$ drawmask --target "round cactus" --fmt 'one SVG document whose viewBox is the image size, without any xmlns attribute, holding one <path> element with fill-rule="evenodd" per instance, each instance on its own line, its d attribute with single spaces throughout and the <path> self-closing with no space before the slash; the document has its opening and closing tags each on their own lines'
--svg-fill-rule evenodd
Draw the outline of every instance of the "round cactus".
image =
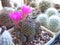
<svg viewBox="0 0 60 45">
<path fill-rule="evenodd" d="M 59 17 L 55 15 L 51 16 L 49 19 L 48 28 L 52 31 L 57 31 L 58 28 L 60 24 L 60 17 Z"/>
<path fill-rule="evenodd" d="M 0 13 L 0 26 L 4 26 L 3 25 L 7 27 L 9 29 L 13 26 L 13 22 L 11 21 L 8 15 L 9 12 L 12 12 L 7 10 L 2 10 Z"/>
<path fill-rule="evenodd" d="M 40 33 L 41 29 L 40 31 L 40 26 L 37 22 L 36 23 L 34 19 L 26 19 L 23 25 L 24 26 L 21 26 L 21 22 L 19 22 L 20 26 L 20 29 L 22 30 L 20 30 L 22 34 L 26 37 L 27 40 L 25 41 L 33 41 L 31 40 L 35 39 L 35 36 L 34 38 L 35 34 Z M 22 39 L 22 41 L 23 41 L 23 40 Z"/>
<path fill-rule="evenodd" d="M 33 0 L 30 4 L 30 6 L 34 8 L 37 7 L 35 0 L 34 2 Z"/>
<path fill-rule="evenodd" d="M 6 29 L 2 34 L 1 36 L 0 34 L 0 45 L 14 45 L 12 39 L 11 35 Z"/>
<path fill-rule="evenodd" d="M 58 15 L 58 10 L 57 10 L 54 8 L 48 8 L 45 13 L 49 16 L 56 15 Z"/>
<path fill-rule="evenodd" d="M 39 9 L 43 12 L 48 8 L 50 7 L 50 3 L 46 1 L 43 1 L 39 3 Z"/>
<path fill-rule="evenodd" d="M 45 26 L 46 28 L 48 20 L 48 16 L 45 14 L 40 14 L 41 15 L 38 15 L 37 19 L 35 20 L 41 24 L 39 25 Z"/>
</svg>

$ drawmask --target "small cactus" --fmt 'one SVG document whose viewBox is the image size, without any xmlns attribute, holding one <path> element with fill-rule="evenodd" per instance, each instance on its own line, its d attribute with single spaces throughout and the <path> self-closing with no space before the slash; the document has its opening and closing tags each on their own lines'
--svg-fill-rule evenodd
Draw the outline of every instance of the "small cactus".
<svg viewBox="0 0 60 45">
<path fill-rule="evenodd" d="M 54 8 L 48 8 L 45 13 L 50 17 L 50 16 L 54 15 L 58 15 L 58 10 L 57 10 Z"/>
<path fill-rule="evenodd" d="M 50 7 L 50 3 L 46 1 L 43 1 L 39 3 L 39 9 L 43 12 L 45 12 L 46 9 Z"/>
<path fill-rule="evenodd" d="M 0 35 L 0 45 L 13 45 L 13 41 L 12 40 L 11 34 L 7 30 L 4 30 L 4 32 Z M 4 27 L 3 27 L 4 28 Z M 2 30 L 3 30 L 3 29 Z M 0 33 L 1 33 L 1 32 Z"/>
<path fill-rule="evenodd" d="M 34 8 L 37 7 L 35 0 L 34 2 L 33 0 L 30 4 L 30 6 Z"/>
<path fill-rule="evenodd" d="M 36 21 L 40 23 L 40 25 L 47 27 L 45 26 L 47 26 L 48 16 L 45 14 L 40 14 L 40 16 L 39 14 L 36 20 Z"/>
<path fill-rule="evenodd" d="M 48 28 L 52 31 L 57 31 L 58 28 L 60 24 L 60 17 L 59 17 L 55 15 L 51 16 L 49 19 Z"/>
<path fill-rule="evenodd" d="M 8 29 L 12 27 L 13 25 L 13 24 L 8 15 L 8 13 L 11 11 L 3 10 L 0 12 L 0 22 L 1 24 L 0 25 L 3 26 L 3 25 L 7 27 Z"/>
<path fill-rule="evenodd" d="M 35 34 L 40 33 L 40 28 L 39 30 L 40 25 L 33 20 L 31 19 L 26 19 L 26 20 L 23 25 L 21 28 L 20 26 L 21 32 L 25 37 L 26 35 L 27 41 L 32 41 L 34 38 Z M 19 24 L 21 25 L 20 22 Z"/>
</svg>

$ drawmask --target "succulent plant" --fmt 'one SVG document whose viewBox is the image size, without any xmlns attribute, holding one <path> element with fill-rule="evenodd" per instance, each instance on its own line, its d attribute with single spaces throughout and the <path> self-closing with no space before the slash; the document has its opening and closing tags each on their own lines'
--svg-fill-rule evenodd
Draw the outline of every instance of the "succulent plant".
<svg viewBox="0 0 60 45">
<path fill-rule="evenodd" d="M 25 41 L 32 41 L 34 38 L 35 34 L 40 33 L 40 28 L 39 30 L 40 25 L 33 20 L 31 19 L 26 19 L 22 27 L 20 27 L 21 29 L 21 33 L 25 36 L 27 40 Z M 22 24 L 20 23 L 19 23 L 20 25 Z"/>
<path fill-rule="evenodd" d="M 40 23 L 40 25 L 47 27 L 48 17 L 46 14 L 42 14 L 38 15 L 38 17 L 36 19 L 36 21 Z"/>
<path fill-rule="evenodd" d="M 30 4 L 30 6 L 34 8 L 37 7 L 35 0 L 34 2 L 33 0 Z"/>
<path fill-rule="evenodd" d="M 4 10 L 0 12 L 0 22 L 1 24 L 0 25 L 3 25 L 7 27 L 8 29 L 12 27 L 13 25 L 12 21 L 9 19 L 8 15 L 9 11 L 5 10 Z"/>
<path fill-rule="evenodd" d="M 49 16 L 56 15 L 58 15 L 58 10 L 57 10 L 54 8 L 48 8 L 45 13 Z"/>
<path fill-rule="evenodd" d="M 55 15 L 54 15 L 49 18 L 48 27 L 51 31 L 59 31 L 57 30 L 60 24 L 60 17 L 59 17 Z"/>
<path fill-rule="evenodd" d="M 0 45 L 14 45 L 12 39 L 11 35 L 6 29 L 0 36 Z"/>
<path fill-rule="evenodd" d="M 41 1 L 39 4 L 39 9 L 43 12 L 48 8 L 50 7 L 50 3 L 46 1 Z"/>
</svg>

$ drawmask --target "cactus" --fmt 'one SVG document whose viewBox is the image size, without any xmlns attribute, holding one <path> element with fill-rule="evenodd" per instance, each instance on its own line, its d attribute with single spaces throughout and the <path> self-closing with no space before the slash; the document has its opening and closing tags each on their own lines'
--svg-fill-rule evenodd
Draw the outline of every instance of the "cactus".
<svg viewBox="0 0 60 45">
<path fill-rule="evenodd" d="M 2 10 L 0 14 L 0 22 L 1 24 L 0 25 L 3 25 L 7 27 L 8 29 L 12 27 L 13 25 L 12 21 L 9 19 L 8 15 L 9 11 L 5 10 Z"/>
<path fill-rule="evenodd" d="M 35 0 L 34 2 L 33 0 L 30 4 L 30 6 L 34 8 L 37 7 Z"/>
<path fill-rule="evenodd" d="M 32 41 L 34 38 L 35 34 L 40 33 L 40 28 L 39 30 L 40 25 L 33 20 L 31 19 L 26 19 L 26 20 L 21 28 L 21 32 L 27 39 L 27 41 Z M 20 22 L 19 24 L 21 24 Z"/>
<path fill-rule="evenodd" d="M 49 19 L 48 28 L 52 31 L 59 31 L 57 30 L 60 24 L 60 17 L 59 17 L 55 15 L 51 16 Z"/>
<path fill-rule="evenodd" d="M 58 15 L 58 11 L 54 8 L 48 8 L 45 13 L 50 17 L 50 16 L 54 15 Z"/>
<path fill-rule="evenodd" d="M 10 0 L 1 0 L 2 6 L 5 7 L 11 7 Z"/>
<path fill-rule="evenodd" d="M 13 43 L 11 35 L 6 29 L 2 34 L 1 36 L 0 34 L 0 45 L 13 45 Z"/>
<path fill-rule="evenodd" d="M 40 25 L 47 27 L 48 17 L 46 14 L 40 14 L 40 16 L 39 14 L 36 20 L 36 21 L 40 23 Z"/>
<path fill-rule="evenodd" d="M 50 3 L 46 1 L 43 1 L 39 3 L 39 9 L 43 12 L 48 8 L 50 7 Z"/>
</svg>

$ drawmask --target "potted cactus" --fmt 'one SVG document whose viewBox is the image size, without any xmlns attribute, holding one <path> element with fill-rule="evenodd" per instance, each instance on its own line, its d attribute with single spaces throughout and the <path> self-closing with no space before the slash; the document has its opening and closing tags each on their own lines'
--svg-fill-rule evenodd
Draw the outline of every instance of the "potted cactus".
<svg viewBox="0 0 60 45">
<path fill-rule="evenodd" d="M 21 13 L 18 11 L 16 11 L 9 13 L 10 20 L 11 19 L 15 25 L 15 28 L 14 28 L 16 32 L 17 36 L 17 38 L 19 34 L 19 38 L 22 43 L 21 45 L 35 45 L 39 44 L 40 45 L 41 44 L 42 45 L 46 43 L 52 38 L 53 38 L 53 34 L 52 33 L 45 30 L 46 29 L 41 29 L 39 22 L 37 21 L 33 18 L 29 18 L 29 15 L 28 14 L 32 12 L 31 8 L 28 8 L 28 7 L 24 5 L 21 9 L 22 10 Z M 22 14 L 22 15 L 21 16 L 21 14 Z M 46 15 L 45 14 L 45 16 L 46 16 Z M 48 16 L 47 15 L 47 17 L 48 17 Z M 48 32 L 48 33 L 47 34 L 47 32 Z M 51 37 L 51 38 L 50 39 L 50 37 Z"/>
<path fill-rule="evenodd" d="M 48 17 L 46 14 L 42 14 L 38 15 L 38 17 L 36 19 L 36 21 L 40 23 L 40 25 L 47 27 Z"/>
<path fill-rule="evenodd" d="M 46 9 L 50 7 L 50 3 L 46 1 L 41 1 L 39 4 L 39 10 L 40 8 L 41 12 L 45 12 Z"/>
<path fill-rule="evenodd" d="M 58 10 L 57 10 L 54 8 L 48 8 L 45 13 L 50 17 L 50 16 L 54 15 L 58 15 Z"/>
<path fill-rule="evenodd" d="M 48 27 L 50 30 L 55 32 L 58 31 L 58 28 L 60 24 L 60 17 L 55 15 L 54 15 L 49 18 Z"/>
</svg>

